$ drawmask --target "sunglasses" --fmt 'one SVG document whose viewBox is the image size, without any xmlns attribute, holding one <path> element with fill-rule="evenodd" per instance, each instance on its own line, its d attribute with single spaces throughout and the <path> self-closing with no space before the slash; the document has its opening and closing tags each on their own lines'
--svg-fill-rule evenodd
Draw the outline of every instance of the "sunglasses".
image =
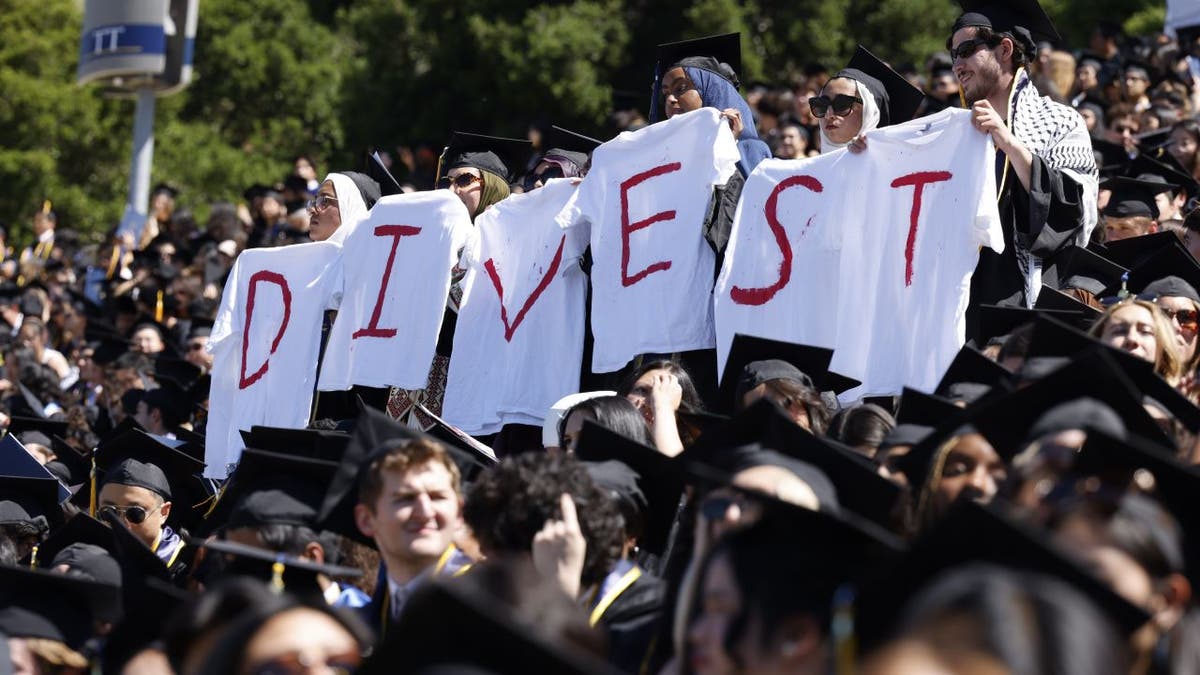
<svg viewBox="0 0 1200 675">
<path fill-rule="evenodd" d="M 452 186 L 462 189 L 469 188 L 474 182 L 482 182 L 482 177 L 467 173 L 463 173 L 454 177 L 446 176 L 442 177 L 438 182 L 438 187 L 444 189 L 450 188 Z"/>
<path fill-rule="evenodd" d="M 810 98 L 809 103 L 812 114 L 819 119 L 823 119 L 831 109 L 836 115 L 844 117 L 852 111 L 854 104 L 862 104 L 863 100 L 859 97 L 840 94 L 831 99 L 824 95 Z"/>
<path fill-rule="evenodd" d="M 123 507 L 119 506 L 106 505 L 99 508 L 98 511 L 99 515 L 108 514 L 118 516 L 130 523 L 137 524 L 144 522 L 149 514 L 147 509 L 136 505 Z"/>
<path fill-rule="evenodd" d="M 1196 331 L 1200 324 L 1200 312 L 1188 309 L 1179 310 L 1159 307 L 1169 319 L 1176 321 L 1181 328 Z"/>
<path fill-rule="evenodd" d="M 962 59 L 963 60 L 970 58 L 982 47 L 992 48 L 996 46 L 999 42 L 993 38 L 992 40 L 980 38 L 974 38 L 960 43 L 957 47 L 950 49 L 951 57 L 956 60 Z"/>
<path fill-rule="evenodd" d="M 523 187 L 525 191 L 530 191 L 536 188 L 539 180 L 543 185 L 552 179 L 559 178 L 563 178 L 564 174 L 561 167 L 551 166 L 540 174 L 530 174 L 526 175 L 523 181 Z"/>
<path fill-rule="evenodd" d="M 319 211 L 338 201 L 335 197 L 331 197 L 326 195 L 319 195 L 315 198 L 306 202 L 306 208 L 310 211 Z"/>
</svg>

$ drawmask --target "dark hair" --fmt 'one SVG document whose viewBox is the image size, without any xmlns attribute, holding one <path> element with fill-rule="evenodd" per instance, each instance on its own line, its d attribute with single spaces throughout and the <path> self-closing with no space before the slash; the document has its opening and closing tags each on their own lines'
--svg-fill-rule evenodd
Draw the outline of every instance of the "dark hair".
<svg viewBox="0 0 1200 675">
<path fill-rule="evenodd" d="M 623 519 L 610 498 L 595 485 L 585 468 L 573 455 L 548 456 L 540 453 L 525 453 L 505 459 L 479 476 L 471 487 L 462 514 L 486 552 L 494 555 L 530 553 L 535 536 L 549 519 L 561 519 L 560 500 L 562 493 L 570 494 L 576 505 L 580 528 L 587 542 L 582 584 L 586 586 L 601 582 L 619 556 L 623 543 Z"/>
<path fill-rule="evenodd" d="M 1024 359 L 1029 351 L 1034 331 L 1034 323 L 1027 323 L 1017 327 L 1011 332 L 1000 348 L 997 358 L 997 362 L 1001 362 L 1010 357 Z"/>
<path fill-rule="evenodd" d="M 205 592 L 191 597 L 169 616 L 164 626 L 162 635 L 165 653 L 175 672 L 183 672 L 184 663 L 190 653 L 207 635 L 219 630 L 251 608 L 273 604 L 278 599 L 262 582 L 248 577 L 232 576 L 220 580 Z"/>
<path fill-rule="evenodd" d="M 1026 66 L 1030 59 L 1031 55 L 1027 53 L 1020 40 L 1009 32 L 997 32 L 986 26 L 976 26 L 975 38 L 984 40 L 989 48 L 994 48 L 1000 44 L 1002 40 L 1007 39 L 1013 44 L 1012 65 L 1011 73 L 1015 73 L 1017 69 Z M 946 48 L 951 50 L 952 37 L 946 40 Z"/>
<path fill-rule="evenodd" d="M 621 383 L 617 393 L 621 396 L 628 396 L 639 379 L 647 373 L 656 370 L 666 370 L 677 378 L 682 389 L 680 411 L 687 412 L 703 412 L 705 407 L 691 376 L 681 363 L 669 359 L 659 359 L 643 363 L 640 367 L 634 369 Z"/>
<path fill-rule="evenodd" d="M 583 401 L 570 408 L 559 421 L 558 428 L 559 447 L 565 447 L 563 436 L 567 421 L 576 412 L 589 414 L 597 424 L 645 445 L 653 447 L 654 443 L 644 418 L 634 405 L 622 396 L 602 396 Z"/>
<path fill-rule="evenodd" d="M 354 638 L 363 652 L 369 650 L 373 641 L 369 630 L 356 615 L 340 608 L 328 606 L 322 601 L 310 602 L 288 595 L 279 595 L 256 603 L 227 623 L 198 672 L 202 675 L 222 675 L 245 671 L 245 650 L 261 628 L 272 619 L 290 610 L 306 609 L 324 614 L 335 621 Z"/>
<path fill-rule="evenodd" d="M 308 544 L 314 542 L 321 544 L 323 551 L 326 547 L 325 543 L 317 533 L 311 527 L 300 525 L 275 523 L 257 526 L 255 530 L 264 547 L 276 552 L 284 553 L 295 556 L 303 555 Z"/>
<path fill-rule="evenodd" d="M 975 628 L 976 642 L 970 646 L 995 658 L 1005 665 L 1008 672 L 1030 675 L 1099 675 L 1124 673 L 1127 656 L 1122 639 L 1108 618 L 1087 598 L 1061 580 L 1039 573 L 1019 572 L 988 565 L 971 565 L 949 572 L 917 595 L 908 605 L 901 623 L 902 631 L 909 634 L 941 625 L 970 626 Z M 935 643 L 930 645 L 936 653 L 941 645 Z"/>
<path fill-rule="evenodd" d="M 828 436 L 850 446 L 867 446 L 876 450 L 887 434 L 896 424 L 895 418 L 879 405 L 866 403 L 841 410 L 832 418 Z"/>
<path fill-rule="evenodd" d="M 805 408 L 809 419 L 810 431 L 815 435 L 824 435 L 829 426 L 831 414 L 821 397 L 819 392 L 795 380 L 779 378 L 768 381 L 764 383 L 767 389 L 786 400 L 797 401 Z M 741 401 L 737 401 L 737 408 L 741 408 Z"/>
</svg>

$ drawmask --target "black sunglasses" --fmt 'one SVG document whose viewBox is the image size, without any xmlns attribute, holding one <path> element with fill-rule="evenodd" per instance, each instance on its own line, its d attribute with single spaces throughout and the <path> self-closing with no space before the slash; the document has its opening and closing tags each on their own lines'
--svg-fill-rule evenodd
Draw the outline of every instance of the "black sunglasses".
<svg viewBox="0 0 1200 675">
<path fill-rule="evenodd" d="M 535 174 L 531 173 L 526 175 L 523 181 L 523 187 L 526 192 L 536 189 L 537 182 L 541 181 L 543 185 L 552 179 L 565 177 L 563 171 L 559 166 L 550 166 L 544 170 L 541 174 Z"/>
<path fill-rule="evenodd" d="M 467 188 L 477 181 L 482 181 L 482 177 L 467 173 L 462 173 L 452 178 L 448 176 L 443 176 L 438 182 L 438 187 L 445 189 L 454 186 L 463 189 Z"/>
<path fill-rule="evenodd" d="M 809 103 L 812 114 L 819 119 L 823 119 L 831 108 L 837 116 L 846 116 L 852 111 L 854 104 L 862 104 L 863 100 L 859 97 L 840 94 L 835 96 L 831 99 L 824 95 L 810 98 Z"/>
<path fill-rule="evenodd" d="M 118 516 L 133 524 L 139 524 L 145 521 L 148 515 L 148 511 L 143 507 L 135 505 L 123 507 L 117 506 L 107 505 L 99 508 L 98 511 L 101 515 L 106 513 Z"/>
<path fill-rule="evenodd" d="M 994 48 L 999 42 L 994 39 L 974 38 L 965 41 L 950 50 L 951 57 L 956 60 L 960 59 L 964 60 L 974 55 L 981 47 Z"/>
</svg>

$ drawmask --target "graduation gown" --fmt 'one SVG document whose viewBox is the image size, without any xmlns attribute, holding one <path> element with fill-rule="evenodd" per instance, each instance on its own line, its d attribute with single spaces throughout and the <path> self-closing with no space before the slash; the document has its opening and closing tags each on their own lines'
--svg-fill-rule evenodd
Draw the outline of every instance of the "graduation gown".
<svg viewBox="0 0 1200 675">
<path fill-rule="evenodd" d="M 666 596 L 666 584 L 659 578 L 647 573 L 641 573 L 630 585 L 616 593 L 599 616 L 599 623 L 606 627 L 609 637 L 608 661 L 624 672 L 636 673 L 641 671 L 651 645 L 657 634 Z"/>
</svg>

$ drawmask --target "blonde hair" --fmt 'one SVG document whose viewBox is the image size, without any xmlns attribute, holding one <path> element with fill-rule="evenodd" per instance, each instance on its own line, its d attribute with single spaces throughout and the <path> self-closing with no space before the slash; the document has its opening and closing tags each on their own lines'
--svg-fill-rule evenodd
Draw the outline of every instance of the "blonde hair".
<svg viewBox="0 0 1200 675">
<path fill-rule="evenodd" d="M 24 638 L 24 644 L 43 666 L 64 667 L 81 669 L 89 667 L 88 660 L 82 655 L 61 642 L 39 638 Z"/>
<path fill-rule="evenodd" d="M 1050 51 L 1046 75 L 1054 84 L 1064 97 L 1068 97 L 1074 86 L 1076 75 L 1076 61 L 1071 53 L 1058 50 Z"/>
<path fill-rule="evenodd" d="M 1116 312 L 1133 305 L 1146 309 L 1151 315 L 1157 346 L 1154 362 L 1154 371 L 1173 386 L 1178 384 L 1184 365 L 1175 347 L 1175 332 L 1166 316 L 1156 304 L 1145 300 L 1131 298 L 1111 306 L 1093 326 L 1089 332 L 1094 337 L 1101 338 L 1106 327 L 1111 323 Z"/>
</svg>

